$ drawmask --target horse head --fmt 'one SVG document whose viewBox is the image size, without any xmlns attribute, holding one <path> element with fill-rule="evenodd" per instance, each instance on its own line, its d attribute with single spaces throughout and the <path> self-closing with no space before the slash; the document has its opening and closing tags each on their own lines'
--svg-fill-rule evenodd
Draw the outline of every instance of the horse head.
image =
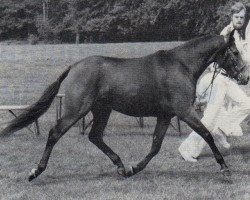
<svg viewBox="0 0 250 200">
<path fill-rule="evenodd" d="M 232 78 L 236 80 L 237 80 L 238 84 L 245 85 L 248 83 L 249 79 L 249 73 L 245 63 L 244 62 L 241 55 L 238 50 L 235 43 L 234 35 L 234 31 L 232 31 L 228 39 L 226 39 L 226 43 L 220 50 L 217 56 L 216 56 L 215 60 L 221 68 L 225 69 L 228 75 Z"/>
</svg>

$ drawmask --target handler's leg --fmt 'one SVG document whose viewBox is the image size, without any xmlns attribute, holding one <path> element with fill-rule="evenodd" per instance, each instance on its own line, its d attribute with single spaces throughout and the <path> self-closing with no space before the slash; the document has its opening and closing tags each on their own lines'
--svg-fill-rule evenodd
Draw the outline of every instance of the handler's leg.
<svg viewBox="0 0 250 200">
<path fill-rule="evenodd" d="M 202 137 L 209 145 L 212 151 L 217 162 L 218 163 L 220 164 L 221 168 L 221 172 L 225 175 L 230 175 L 230 172 L 221 154 L 216 146 L 214 142 L 214 140 L 211 134 L 207 129 L 201 122 L 196 112 L 193 107 L 193 109 L 191 109 L 189 113 L 183 117 L 183 115 L 181 119 L 185 122 Z"/>
<path fill-rule="evenodd" d="M 207 144 L 203 138 L 198 134 L 194 131 L 192 131 L 190 135 L 183 142 L 178 149 L 181 155 L 184 159 L 185 161 L 192 162 L 197 162 L 197 158 L 202 152 L 204 148 Z M 216 138 L 221 145 L 226 148 L 230 148 L 230 144 L 227 142 L 226 137 L 218 128 L 216 124 L 215 127 L 213 131 L 211 131 L 212 135 Z M 218 118 L 217 116 L 217 120 L 219 120 L 221 115 L 220 114 Z M 200 121 L 202 121 L 207 118 L 204 118 Z"/>
<path fill-rule="evenodd" d="M 225 134 L 223 134 L 223 130 L 222 132 L 219 127 L 220 127 L 221 123 L 225 120 L 224 119 L 228 114 L 228 112 L 224 106 L 220 109 L 220 112 L 217 120 L 217 122 L 215 126 L 213 131 L 212 132 L 215 137 L 216 141 L 217 139 L 218 141 L 223 147 L 228 149 L 229 147 L 230 149 L 230 145 L 227 141 L 227 138 Z"/>
<path fill-rule="evenodd" d="M 213 89 L 211 93 L 210 99 L 204 112 L 204 115 L 201 121 L 206 128 L 212 132 L 214 128 L 216 125 L 220 111 L 224 104 L 225 95 L 227 91 L 227 85 L 224 80 L 223 78 L 217 77 L 220 78 L 215 81 Z M 186 161 L 194 162 L 198 161 L 194 158 L 197 158 L 200 154 L 205 146 L 206 146 L 206 143 L 194 130 L 188 137 L 180 146 L 178 150 L 182 156 Z"/>
<path fill-rule="evenodd" d="M 192 131 L 190 135 L 183 141 L 178 149 L 182 157 L 185 161 L 192 162 L 197 162 L 197 158 L 203 149 L 205 145 L 205 142 L 201 136 L 194 131 Z"/>
<path fill-rule="evenodd" d="M 233 107 L 224 118 L 223 123 L 225 124 L 220 125 L 220 129 L 227 135 L 236 136 L 242 136 L 243 134 L 240 124 L 249 114 L 250 112 L 250 99 L 240 87 L 239 85 L 238 85 L 234 82 L 230 80 L 228 86 L 229 84 L 229 88 L 227 93 L 228 97 L 232 99 L 232 101 L 236 102 L 237 105 Z"/>
</svg>

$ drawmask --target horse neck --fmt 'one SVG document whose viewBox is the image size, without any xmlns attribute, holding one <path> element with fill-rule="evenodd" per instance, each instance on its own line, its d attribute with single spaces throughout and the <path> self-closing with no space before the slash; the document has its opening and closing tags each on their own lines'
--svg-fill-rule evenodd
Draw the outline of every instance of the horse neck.
<svg viewBox="0 0 250 200">
<path fill-rule="evenodd" d="M 221 36 L 214 36 L 216 37 L 204 38 L 204 40 L 200 42 L 195 40 L 196 41 L 191 42 L 185 46 L 187 48 L 184 48 L 184 52 L 186 59 L 184 60 L 184 64 L 190 75 L 190 77 L 194 77 L 193 78 L 196 82 L 198 79 L 208 66 L 210 64 L 215 61 L 214 59 L 209 62 L 210 59 L 214 54 L 217 51 L 225 44 L 224 38 Z"/>
</svg>

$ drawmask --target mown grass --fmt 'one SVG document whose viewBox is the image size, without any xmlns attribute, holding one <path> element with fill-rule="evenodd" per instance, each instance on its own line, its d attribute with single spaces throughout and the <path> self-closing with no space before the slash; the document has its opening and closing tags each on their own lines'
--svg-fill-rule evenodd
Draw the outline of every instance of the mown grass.
<svg viewBox="0 0 250 200">
<path fill-rule="evenodd" d="M 179 136 L 171 126 L 168 131 L 160 152 L 149 164 L 147 168 L 136 176 L 126 179 L 119 176 L 116 172 L 116 168 L 103 153 L 88 141 L 87 134 L 83 136 L 79 134 L 78 127 L 73 127 L 58 143 L 54 149 L 47 168 L 43 174 L 31 183 L 27 179 L 29 171 L 38 163 L 44 149 L 49 129 L 55 125 L 55 103 L 49 110 L 40 120 L 42 134 L 38 137 L 24 129 L 5 139 L 0 140 L 0 199 L 82 199 L 201 199 L 250 199 L 250 173 L 249 168 L 250 160 L 249 127 L 243 122 L 243 126 L 245 135 L 240 138 L 228 138 L 233 146 L 229 151 L 221 148 L 223 155 L 233 174 L 231 179 L 224 178 L 219 172 L 219 167 L 208 148 L 203 153 L 198 163 L 188 163 L 183 161 L 179 155 L 177 149 L 181 142 L 191 130 L 183 122 L 182 127 L 183 135 Z M 177 43 L 126 43 L 122 44 L 64 45 L 40 45 L 36 46 L 24 45 L 4 45 L 0 46 L 0 104 L 29 104 L 35 101 L 46 87 L 50 83 L 65 69 L 67 65 L 87 56 L 95 54 L 123 57 L 135 57 L 145 55 L 160 49 L 167 49 L 177 45 Z M 139 128 L 135 118 L 130 117 L 114 112 L 105 131 L 105 141 L 120 155 L 126 166 L 136 163 L 144 157 L 150 149 L 155 122 L 155 118 L 146 118 L 144 129 Z M 0 112 L 0 118 L 1 128 L 5 127 L 3 123 L 12 118 L 7 112 Z M 249 85 L 244 89 L 249 93 Z"/>
</svg>

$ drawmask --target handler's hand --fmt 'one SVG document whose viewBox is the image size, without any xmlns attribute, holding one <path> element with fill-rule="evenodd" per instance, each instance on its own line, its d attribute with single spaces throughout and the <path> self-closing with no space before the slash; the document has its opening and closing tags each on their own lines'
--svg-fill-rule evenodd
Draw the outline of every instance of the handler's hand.
<svg viewBox="0 0 250 200">
<path fill-rule="evenodd" d="M 230 34 L 234 29 L 232 22 L 224 28 L 221 32 L 220 35 L 223 35 L 225 37 L 226 41 L 228 41 Z"/>
</svg>

